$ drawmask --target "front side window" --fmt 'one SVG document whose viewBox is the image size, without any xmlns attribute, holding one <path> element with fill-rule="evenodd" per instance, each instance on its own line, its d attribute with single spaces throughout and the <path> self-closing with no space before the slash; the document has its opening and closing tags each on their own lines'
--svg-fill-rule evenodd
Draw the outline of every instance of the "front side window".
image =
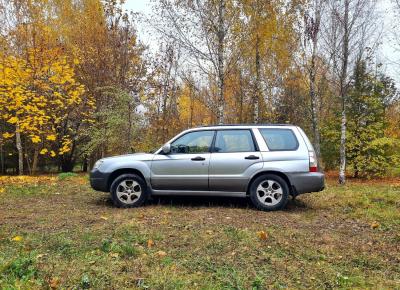
<svg viewBox="0 0 400 290">
<path fill-rule="evenodd" d="M 212 142 L 214 134 L 214 131 L 194 131 L 196 132 L 191 132 L 184 135 L 180 137 L 171 143 L 171 153 L 181 153 L 185 154 L 196 153 L 204 153 L 209 152 Z"/>
<path fill-rule="evenodd" d="M 263 129 L 259 129 L 259 130 L 265 141 L 270 151 L 290 151 L 297 150 L 298 146 L 298 141 L 292 130 L 288 129 L 282 129 L 267 128 Z"/>
<path fill-rule="evenodd" d="M 230 152 L 251 152 L 256 151 L 253 139 L 250 130 L 222 130 L 217 132 L 215 144 L 215 152 L 223 153 Z"/>
</svg>

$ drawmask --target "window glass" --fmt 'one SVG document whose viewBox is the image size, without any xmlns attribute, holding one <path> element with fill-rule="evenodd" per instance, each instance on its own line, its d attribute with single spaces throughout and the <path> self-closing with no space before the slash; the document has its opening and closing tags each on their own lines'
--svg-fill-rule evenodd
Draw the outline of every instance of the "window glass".
<svg viewBox="0 0 400 290">
<path fill-rule="evenodd" d="M 171 152 L 174 153 L 184 153 L 184 154 L 209 152 L 212 142 L 214 134 L 214 131 L 194 131 L 196 132 L 191 132 L 184 135 L 179 138 L 171 143 Z"/>
<path fill-rule="evenodd" d="M 252 136 L 250 130 L 222 130 L 217 132 L 215 147 L 215 152 L 221 152 L 219 153 L 228 152 L 251 152 L 255 151 L 255 148 Z"/>
<path fill-rule="evenodd" d="M 297 139 L 292 130 L 288 129 L 277 129 L 268 128 L 264 129 L 259 129 L 259 130 L 263 137 L 270 151 L 287 151 L 296 150 L 298 147 L 298 143 Z"/>
</svg>

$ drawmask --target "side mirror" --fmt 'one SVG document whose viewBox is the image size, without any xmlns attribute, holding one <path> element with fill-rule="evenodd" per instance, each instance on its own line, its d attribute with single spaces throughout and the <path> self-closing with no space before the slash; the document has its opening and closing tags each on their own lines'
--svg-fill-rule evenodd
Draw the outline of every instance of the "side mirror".
<svg viewBox="0 0 400 290">
<path fill-rule="evenodd" d="M 162 151 L 166 154 L 170 153 L 171 151 L 171 145 L 168 143 L 164 144 L 162 147 Z"/>
</svg>

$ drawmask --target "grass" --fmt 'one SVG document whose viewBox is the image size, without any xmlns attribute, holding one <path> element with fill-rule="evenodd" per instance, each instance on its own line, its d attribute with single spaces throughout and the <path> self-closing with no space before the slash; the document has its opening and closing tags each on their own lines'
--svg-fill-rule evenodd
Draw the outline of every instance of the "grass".
<svg viewBox="0 0 400 290">
<path fill-rule="evenodd" d="M 307 288 L 330 289 L 400 289 L 400 180 L 364 181 L 350 180 L 346 186 L 339 186 L 330 179 L 324 192 L 304 195 L 290 201 L 286 210 L 278 212 L 263 212 L 255 210 L 247 200 L 215 198 L 165 198 L 151 200 L 146 206 L 135 209 L 118 209 L 113 207 L 107 194 L 95 192 L 89 188 L 86 176 L 71 175 L 67 176 L 20 177 L 0 177 L 0 289 L 201 289 L 296 289 Z M 266 239 L 260 239 L 258 231 L 266 232 Z"/>
</svg>

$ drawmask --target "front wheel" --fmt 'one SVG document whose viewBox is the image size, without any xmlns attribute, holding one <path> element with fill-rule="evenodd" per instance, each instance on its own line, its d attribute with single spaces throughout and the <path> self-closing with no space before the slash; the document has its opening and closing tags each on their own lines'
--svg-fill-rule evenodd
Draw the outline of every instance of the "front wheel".
<svg viewBox="0 0 400 290">
<path fill-rule="evenodd" d="M 250 198 L 252 202 L 258 209 L 266 211 L 270 211 L 277 210 L 281 209 L 285 207 L 288 201 L 289 193 L 289 188 L 287 182 L 282 178 L 274 174 L 266 174 L 256 178 L 250 186 Z"/>
<path fill-rule="evenodd" d="M 128 208 L 129 207 L 137 207 L 142 205 L 146 201 L 147 197 L 147 190 L 145 181 L 139 176 L 135 174 L 124 174 L 119 176 L 115 179 L 111 185 L 110 190 L 112 200 L 114 204 L 118 207 Z"/>
</svg>

